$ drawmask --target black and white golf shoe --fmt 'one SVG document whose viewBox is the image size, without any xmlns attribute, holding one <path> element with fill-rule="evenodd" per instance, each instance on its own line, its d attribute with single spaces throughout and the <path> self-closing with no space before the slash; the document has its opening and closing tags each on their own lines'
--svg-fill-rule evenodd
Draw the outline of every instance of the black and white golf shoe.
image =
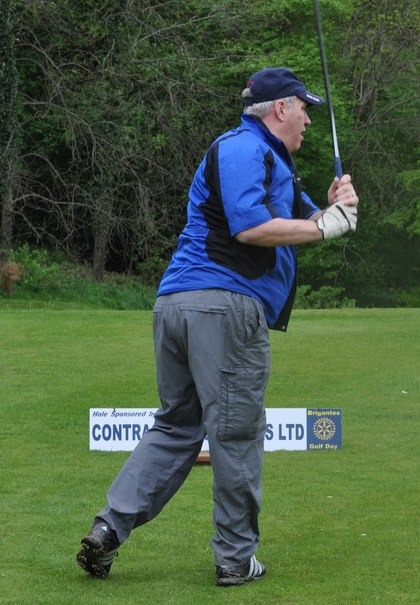
<svg viewBox="0 0 420 605">
<path fill-rule="evenodd" d="M 263 577 L 266 572 L 265 566 L 256 559 L 254 554 L 250 559 L 248 563 L 240 567 L 236 567 L 216 566 L 216 575 L 217 577 L 216 582 L 218 586 L 236 586 L 241 585 L 248 581 L 257 580 Z"/>
<path fill-rule="evenodd" d="M 90 531 L 81 541 L 82 547 L 76 557 L 77 564 L 86 572 L 95 577 L 104 578 L 108 576 L 114 558 L 118 553 L 119 542 L 115 532 L 104 522 L 99 522 L 94 525 Z"/>
</svg>

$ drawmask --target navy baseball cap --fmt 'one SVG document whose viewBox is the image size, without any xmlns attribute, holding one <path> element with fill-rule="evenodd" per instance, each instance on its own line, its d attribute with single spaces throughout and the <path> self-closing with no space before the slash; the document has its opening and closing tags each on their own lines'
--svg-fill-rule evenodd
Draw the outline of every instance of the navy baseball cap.
<svg viewBox="0 0 420 605">
<path fill-rule="evenodd" d="M 249 106 L 255 103 L 259 103 L 287 97 L 295 95 L 310 105 L 319 105 L 325 102 L 323 98 L 306 90 L 305 86 L 301 80 L 291 71 L 285 68 L 268 68 L 259 71 L 250 76 L 246 86 L 251 90 L 252 96 L 243 98 L 244 105 Z"/>
</svg>

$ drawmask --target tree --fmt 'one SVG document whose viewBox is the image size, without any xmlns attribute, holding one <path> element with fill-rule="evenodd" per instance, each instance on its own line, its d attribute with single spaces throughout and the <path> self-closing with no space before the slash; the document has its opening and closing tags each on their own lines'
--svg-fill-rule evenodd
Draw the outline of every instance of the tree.
<svg viewBox="0 0 420 605">
<path fill-rule="evenodd" d="M 3 0 L 0 16 L 0 209 L 1 213 L 0 236 L 0 255 L 10 248 L 12 243 L 12 232 L 14 197 L 14 189 L 17 158 L 17 125 L 18 121 L 17 94 L 18 77 L 17 73 L 14 49 L 14 36 L 11 22 L 12 0 Z"/>
<path fill-rule="evenodd" d="M 12 195 L 1 194 L 2 232 L 17 243 L 29 243 L 65 251 L 72 258 L 93 263 L 93 275 L 99 280 L 106 269 L 135 272 L 150 283 L 157 283 L 173 249 L 176 237 L 184 222 L 189 183 L 200 159 L 213 138 L 239 121 L 241 110 L 240 92 L 249 74 L 267 65 L 288 65 L 315 91 L 322 94 L 323 82 L 312 5 L 305 0 L 274 0 L 268 4 L 251 0 L 143 0 L 85 0 L 82 4 L 69 0 L 8 0 L 1 16 L 1 52 L 8 57 L 1 75 L 2 109 L 9 108 L 1 125 L 2 149 L 8 152 L 11 164 L 1 163 L 1 181 Z M 413 250 L 418 227 L 416 220 L 418 171 L 415 146 L 405 145 L 412 141 L 417 110 L 412 100 L 418 95 L 414 51 L 418 34 L 418 9 L 409 1 L 322 0 L 322 13 L 343 168 L 351 173 L 362 201 L 358 229 L 354 237 L 327 244 L 317 251 L 310 247 L 300 249 L 301 282 L 319 290 L 328 275 L 336 288 L 363 304 L 395 304 L 399 297 L 388 295 L 390 283 L 395 291 L 410 288 L 415 281 Z M 333 174 L 332 154 L 326 106 L 313 109 L 313 122 L 296 162 L 310 195 L 322 206 Z M 20 134 L 17 148 L 16 126 Z"/>
<path fill-rule="evenodd" d="M 23 198 L 19 213 L 30 220 L 17 225 L 20 237 L 64 247 L 69 252 L 84 257 L 92 251 L 95 277 L 101 278 L 107 257 L 115 256 L 126 269 L 135 257 L 142 265 L 155 264 L 155 258 L 173 247 L 175 226 L 181 223 L 191 164 L 196 162 L 195 149 L 203 144 L 199 134 L 211 127 L 211 118 L 216 115 L 216 106 L 209 112 L 209 96 L 216 98 L 204 74 L 198 72 L 203 62 L 192 57 L 190 46 L 200 34 L 199 25 L 219 14 L 211 3 L 190 2 L 138 3 L 104 0 L 100 7 L 93 1 L 79 5 L 65 0 L 59 4 L 48 0 L 35 4 L 21 4 L 20 21 L 25 24 L 20 30 L 22 71 L 35 77 L 26 83 L 25 117 L 29 132 L 25 154 L 27 195 Z"/>
<path fill-rule="evenodd" d="M 419 278 L 414 260 L 420 234 L 418 186 L 419 179 L 417 118 L 419 111 L 419 87 L 417 70 L 420 27 L 420 9 L 410 0 L 400 0 L 397 4 L 392 0 L 358 1 L 343 43 L 342 74 L 351 74 L 351 95 L 353 99 L 353 144 L 350 169 L 354 175 L 362 201 L 360 227 L 358 231 L 359 259 L 355 264 L 357 279 L 353 277 L 353 287 L 358 286 L 359 300 L 365 304 L 392 304 L 392 296 L 396 304 L 395 291 L 408 289 L 416 284 Z"/>
</svg>

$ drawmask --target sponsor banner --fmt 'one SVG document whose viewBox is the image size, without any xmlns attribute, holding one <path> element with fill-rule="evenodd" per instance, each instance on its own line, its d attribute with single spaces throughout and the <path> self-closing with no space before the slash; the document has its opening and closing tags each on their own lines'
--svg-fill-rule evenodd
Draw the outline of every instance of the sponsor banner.
<svg viewBox="0 0 420 605">
<path fill-rule="evenodd" d="M 290 450 L 335 450 L 342 448 L 342 440 L 341 409 L 335 408 L 266 408 L 267 426 L 264 447 L 265 451 Z M 90 450 L 113 451 L 132 451 L 145 434 L 152 426 L 154 422 L 154 415 L 158 408 L 91 408 L 89 415 L 89 442 Z M 206 438 L 203 444 L 202 451 L 209 451 L 208 442 Z"/>
<path fill-rule="evenodd" d="M 158 408 L 90 408 L 90 450 L 115 451 L 132 451 L 145 434 L 152 426 L 154 422 L 154 415 Z"/>
<path fill-rule="evenodd" d="M 264 448 L 265 451 L 287 450 L 307 450 L 306 435 L 306 409 L 298 408 L 266 408 L 267 424 L 267 428 L 265 437 Z"/>
</svg>

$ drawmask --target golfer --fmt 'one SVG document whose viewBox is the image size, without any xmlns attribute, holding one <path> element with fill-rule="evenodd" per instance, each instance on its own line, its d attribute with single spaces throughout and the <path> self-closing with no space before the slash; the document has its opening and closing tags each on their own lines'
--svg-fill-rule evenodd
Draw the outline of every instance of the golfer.
<svg viewBox="0 0 420 605">
<path fill-rule="evenodd" d="M 92 529 L 82 540 L 76 563 L 93 576 L 106 577 L 119 547 L 129 536 L 132 530 L 154 518 L 182 485 L 194 464 L 207 434 L 213 474 L 214 534 L 212 541 L 218 586 L 230 586 L 261 578 L 267 571 L 255 556 L 259 543 L 259 517 L 262 491 L 261 477 L 266 425 L 264 401 L 270 366 L 268 329 L 286 331 L 296 286 L 296 268 L 295 245 L 321 242 L 355 230 L 358 200 L 349 175 L 334 179 L 327 193 L 328 208 L 321 211 L 301 189 L 291 155 L 299 150 L 306 130 L 311 123 L 307 111 L 310 106 L 323 104 L 322 98 L 308 91 L 302 81 L 287 68 L 268 68 L 253 74 L 242 93 L 244 109 L 240 125 L 219 137 L 210 147 L 197 170 L 190 188 L 186 225 L 179 237 L 177 248 L 161 281 L 154 310 L 154 342 L 158 390 L 161 406 L 155 417 L 155 423 L 128 458 L 108 491 L 107 504 L 94 518 Z M 192 522 L 185 530 L 194 533 Z"/>
</svg>

